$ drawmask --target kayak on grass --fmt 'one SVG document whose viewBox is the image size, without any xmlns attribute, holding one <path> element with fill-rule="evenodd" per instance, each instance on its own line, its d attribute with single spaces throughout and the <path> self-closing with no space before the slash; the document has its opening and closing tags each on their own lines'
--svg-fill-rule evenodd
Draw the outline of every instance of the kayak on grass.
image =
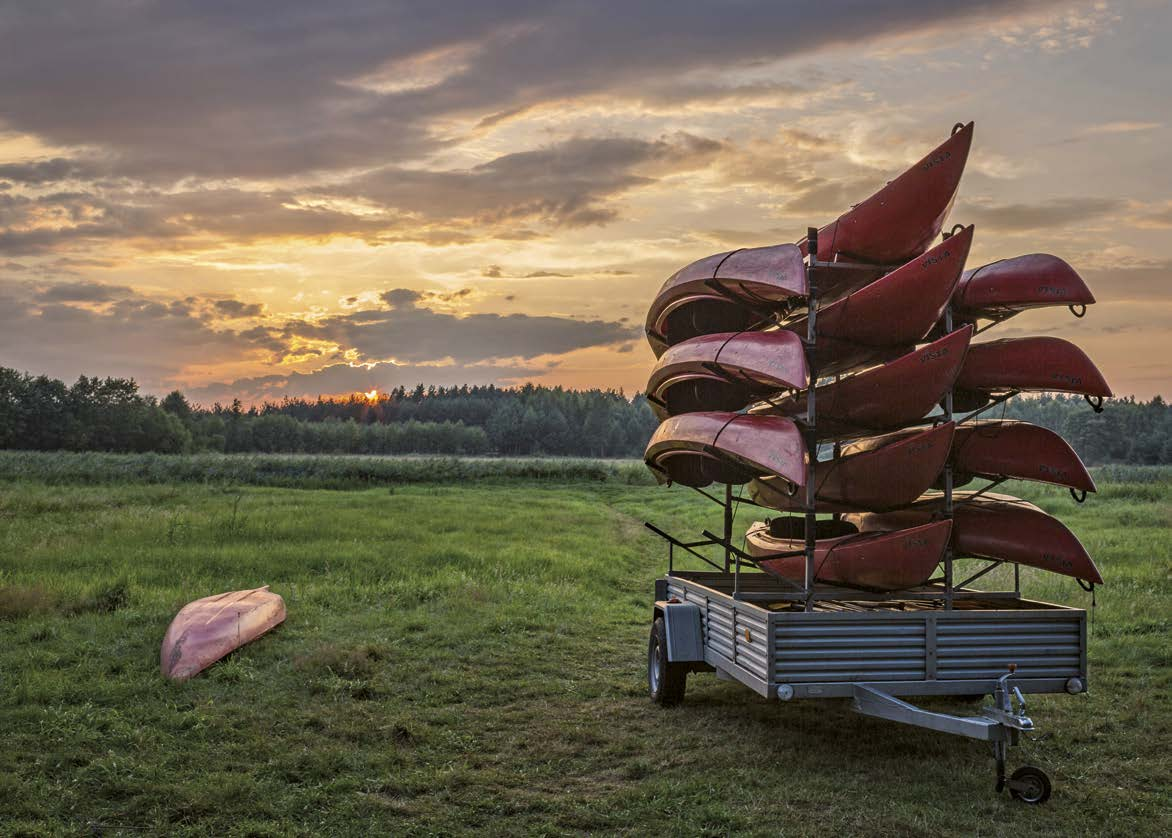
<svg viewBox="0 0 1172 838">
<path fill-rule="evenodd" d="M 646 388 L 647 399 L 660 419 L 693 411 L 738 410 L 757 398 L 784 391 L 806 387 L 808 374 L 805 354 L 801 339 L 791 331 L 776 330 L 765 332 L 722 333 L 695 337 L 672 346 L 665 351 L 653 369 Z"/>
<path fill-rule="evenodd" d="M 228 592 L 199 599 L 183 607 L 170 624 L 162 642 L 160 661 L 162 675 L 173 680 L 185 680 L 197 674 L 238 648 L 258 638 L 285 620 L 286 612 L 282 597 L 269 591 L 268 585 L 256 589 Z"/>
<path fill-rule="evenodd" d="M 912 503 L 931 487 L 942 471 L 947 460 L 954 433 L 954 423 L 943 423 L 874 449 L 817 463 L 814 468 L 815 501 L 818 512 L 879 511 L 896 509 Z M 790 486 L 770 477 L 758 477 L 750 485 L 750 495 L 755 503 L 773 509 L 796 511 L 804 509 L 805 492 L 790 494 Z"/>
<path fill-rule="evenodd" d="M 1077 537 L 1063 524 L 1034 505 L 1012 496 L 989 493 L 956 492 L 954 496 L 952 544 L 957 556 L 987 559 L 1024 565 L 1072 577 L 1089 583 L 1102 584 L 1101 574 Z M 884 513 L 869 513 L 845 516 L 863 532 L 901 530 L 926 523 L 943 514 L 944 502 L 943 494 L 930 493 L 908 509 Z"/>
<path fill-rule="evenodd" d="M 895 429 L 924 418 L 936 407 L 952 387 L 964 360 L 973 331 L 972 326 L 964 326 L 956 331 L 890 362 L 818 387 L 815 392 L 817 415 L 816 433 L 819 439 L 844 438 Z M 803 392 L 751 408 L 751 413 L 766 415 L 805 416 L 807 395 Z"/>
<path fill-rule="evenodd" d="M 757 476 L 768 475 L 783 479 L 795 487 L 805 484 L 805 449 L 800 431 L 791 420 L 779 417 L 749 415 L 726 412 L 694 412 L 668 418 L 654 432 L 645 451 L 645 461 L 660 483 L 674 482 L 689 486 L 702 487 L 714 483 L 742 484 Z"/>
<path fill-rule="evenodd" d="M 743 331 L 770 320 L 777 312 L 785 309 L 791 298 L 803 296 L 807 291 L 807 277 L 802 255 L 796 246 L 786 244 L 767 247 L 744 249 L 713 255 L 697 261 L 679 270 L 668 279 L 657 294 L 649 310 L 645 326 L 646 336 L 657 358 L 670 346 L 698 335 Z"/>
<path fill-rule="evenodd" d="M 973 125 L 972 121 L 966 125 L 957 125 L 948 139 L 925 157 L 874 194 L 819 230 L 817 258 L 821 261 L 839 260 L 891 265 L 902 264 L 924 252 L 940 234 L 955 199 L 972 141 Z M 798 243 L 804 256 L 808 251 L 808 242 L 804 239 Z"/>
<path fill-rule="evenodd" d="M 898 531 L 875 533 L 844 533 L 834 537 L 819 538 L 815 543 L 815 581 L 824 583 L 877 590 L 895 590 L 915 587 L 926 583 L 941 560 L 948 544 L 951 525 L 950 521 L 938 521 Z M 752 524 L 746 535 L 747 550 L 762 570 L 799 583 L 805 583 L 805 555 L 795 555 L 767 558 L 778 553 L 791 553 L 804 550 L 805 544 L 800 527 L 802 519 L 781 518 Z"/>
</svg>

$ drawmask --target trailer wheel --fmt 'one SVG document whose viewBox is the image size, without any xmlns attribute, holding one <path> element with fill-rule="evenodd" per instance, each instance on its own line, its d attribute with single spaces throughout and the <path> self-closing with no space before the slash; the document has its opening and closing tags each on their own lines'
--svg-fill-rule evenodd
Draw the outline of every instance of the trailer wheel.
<svg viewBox="0 0 1172 838">
<path fill-rule="evenodd" d="M 1011 797 L 1028 804 L 1038 804 L 1043 803 L 1049 799 L 1051 794 L 1051 783 L 1046 773 L 1037 767 L 1031 766 L 1023 766 L 1013 773 L 1008 784 Z"/>
<path fill-rule="evenodd" d="M 657 617 L 654 621 L 650 636 L 648 650 L 648 679 L 649 689 L 652 700 L 661 705 L 668 706 L 678 704 L 683 700 L 686 687 L 687 668 L 686 664 L 670 663 L 667 658 L 667 643 L 665 623 L 662 617 Z"/>
</svg>

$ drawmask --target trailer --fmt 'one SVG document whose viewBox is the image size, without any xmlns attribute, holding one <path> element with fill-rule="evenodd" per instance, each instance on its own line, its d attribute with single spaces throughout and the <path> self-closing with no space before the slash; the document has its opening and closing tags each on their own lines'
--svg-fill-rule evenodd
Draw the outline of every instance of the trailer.
<svg viewBox="0 0 1172 838">
<path fill-rule="evenodd" d="M 1088 683 L 1086 610 L 1027 599 L 1022 595 L 1019 565 L 1013 566 L 1013 590 L 980 590 L 973 585 L 1004 563 L 993 559 L 958 583 L 952 546 L 945 549 L 939 575 L 918 588 L 882 592 L 830 585 L 816 578 L 815 551 L 818 526 L 814 468 L 822 454 L 817 435 L 816 368 L 818 289 L 825 281 L 838 288 L 862 286 L 884 271 L 871 264 L 818 260 L 818 229 L 807 232 L 806 352 L 809 376 L 801 425 L 806 444 L 804 550 L 767 557 L 804 556 L 804 579 L 799 583 L 765 572 L 753 572 L 758 560 L 733 543 L 733 522 L 738 504 L 755 502 L 735 495 L 727 483 L 721 498 L 693 485 L 694 490 L 723 508 L 723 532 L 704 530 L 699 540 L 684 541 L 649 523 L 645 525 L 668 543 L 668 573 L 656 581 L 648 659 L 648 687 L 654 701 L 666 705 L 682 701 L 690 672 L 715 672 L 718 677 L 739 681 L 770 701 L 850 698 L 857 713 L 992 743 L 997 791 L 1008 790 L 1013 798 L 1034 805 L 1050 797 L 1051 781 L 1042 769 L 1025 765 L 1006 777 L 1007 750 L 1035 726 L 1026 712 L 1025 693 L 1085 693 Z M 918 696 L 992 697 L 979 715 L 965 716 L 927 711 L 903 699 Z M 953 415 L 953 392 L 946 393 L 939 413 L 923 422 L 965 422 L 1014 396 L 1009 390 L 963 417 Z M 944 466 L 942 518 L 951 519 L 954 512 L 952 467 Z M 712 571 L 677 570 L 674 564 L 681 551 L 707 564 Z M 992 480 L 964 501 L 971 502 L 1003 481 Z M 953 331 L 951 306 L 944 313 L 944 333 Z M 701 552 L 713 547 L 722 549 L 723 561 Z M 778 322 L 802 310 L 800 306 L 778 313 Z M 704 453 L 718 461 L 724 454 L 711 445 Z M 830 456 L 842 456 L 837 441 Z M 1077 503 L 1087 496 L 1070 490 Z"/>
<path fill-rule="evenodd" d="M 822 599 L 808 611 L 764 573 L 735 574 L 716 571 L 675 571 L 657 581 L 648 654 L 648 685 L 653 700 L 666 705 L 683 701 L 688 673 L 703 671 L 740 682 L 767 699 L 784 701 L 850 697 L 854 710 L 862 714 L 990 742 L 996 762 L 996 787 L 1027 803 L 1042 803 L 1050 796 L 1050 780 L 1041 769 L 1026 765 L 1007 777 L 1005 766 L 1007 747 L 1016 744 L 1021 732 L 1035 729 L 1025 710 L 1024 693 L 1083 693 L 1087 688 L 1086 611 L 1017 597 L 964 597 L 965 589 L 949 610 L 931 589 L 918 591 L 922 598 L 887 599 L 856 594 L 857 599 Z M 974 717 L 926 711 L 902 699 L 915 696 L 993 697 L 993 704 Z"/>
</svg>

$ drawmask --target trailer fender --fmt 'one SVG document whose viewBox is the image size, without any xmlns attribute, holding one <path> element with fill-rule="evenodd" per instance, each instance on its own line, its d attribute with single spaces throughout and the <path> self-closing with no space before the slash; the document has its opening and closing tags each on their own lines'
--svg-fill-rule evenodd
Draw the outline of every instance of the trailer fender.
<svg viewBox="0 0 1172 838">
<path fill-rule="evenodd" d="M 668 661 L 672 663 L 704 663 L 704 653 L 701 629 L 701 616 L 699 607 L 695 603 L 673 602 L 656 602 L 655 611 L 663 617 L 666 632 Z"/>
</svg>

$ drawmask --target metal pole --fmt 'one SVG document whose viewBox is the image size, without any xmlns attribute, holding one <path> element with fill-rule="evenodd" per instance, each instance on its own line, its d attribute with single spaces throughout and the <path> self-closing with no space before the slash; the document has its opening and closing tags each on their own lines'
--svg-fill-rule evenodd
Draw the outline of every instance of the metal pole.
<svg viewBox="0 0 1172 838">
<path fill-rule="evenodd" d="M 950 543 L 946 548 L 944 556 L 945 574 L 945 610 L 951 611 L 953 607 L 953 585 L 954 581 L 953 552 L 950 538 Z M 950 457 L 944 468 L 944 505 L 945 517 L 949 520 L 953 520 L 953 475 Z M 951 388 L 945 393 L 944 408 L 945 420 L 949 422 L 953 421 L 953 392 Z M 951 333 L 953 329 L 953 317 L 951 305 L 945 307 L 944 318 L 945 333 Z"/>
<path fill-rule="evenodd" d="M 805 532 L 805 572 L 804 576 L 805 610 L 812 611 L 815 580 L 816 492 L 814 477 L 814 469 L 817 458 L 816 415 L 816 396 L 817 372 L 814 363 L 816 340 L 817 293 L 816 286 L 816 269 L 818 258 L 818 228 L 808 228 L 807 243 L 808 258 L 807 277 L 808 284 L 807 353 L 809 376 L 807 391 L 807 413 L 806 417 L 807 447 Z"/>
<path fill-rule="evenodd" d="M 724 562 L 725 574 L 729 571 L 731 560 L 731 552 L 728 546 L 731 542 L 732 538 L 733 517 L 732 494 L 732 484 L 725 484 L 724 515 L 724 539 L 725 543 Z"/>
</svg>

